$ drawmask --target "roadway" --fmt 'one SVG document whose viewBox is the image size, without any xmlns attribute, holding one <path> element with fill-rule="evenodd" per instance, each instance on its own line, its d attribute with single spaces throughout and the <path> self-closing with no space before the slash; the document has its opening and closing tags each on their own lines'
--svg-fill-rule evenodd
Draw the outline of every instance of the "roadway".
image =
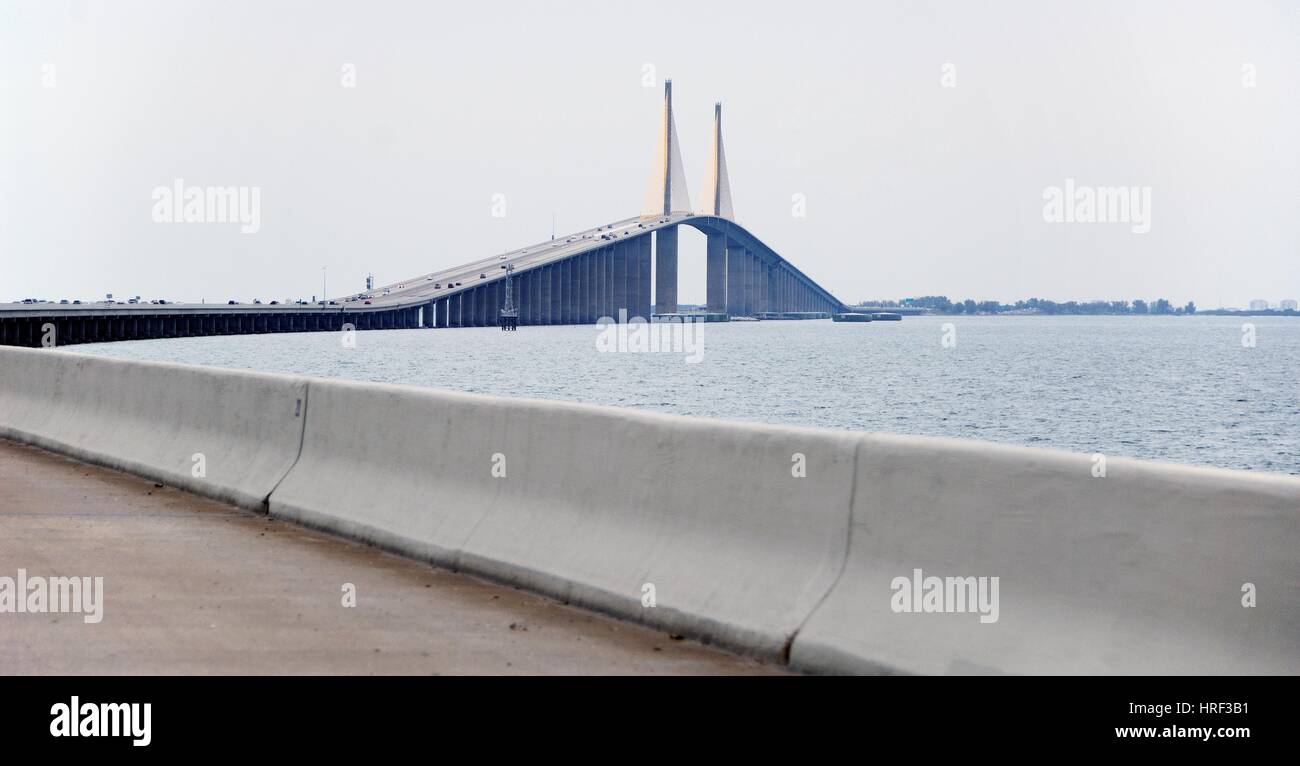
<svg viewBox="0 0 1300 766">
<path fill-rule="evenodd" d="M 451 268 L 425 274 L 376 288 L 369 292 L 373 305 L 423 303 L 504 277 L 506 264 L 514 264 L 516 273 L 612 244 L 617 241 L 678 224 L 694 215 L 679 213 L 651 219 L 629 218 L 610 224 L 565 235 L 539 243 Z M 364 293 L 354 293 L 334 300 L 348 304 L 356 303 L 345 300 Z"/>
<path fill-rule="evenodd" d="M 700 219 L 711 222 L 710 226 L 721 224 L 731 225 L 746 238 L 751 236 L 734 223 L 714 217 L 692 213 L 676 213 L 648 219 L 635 217 L 572 233 L 524 247 L 376 287 L 369 291 L 359 291 L 326 298 L 338 305 L 303 304 L 211 304 L 169 303 L 164 305 L 88 302 L 79 305 L 46 303 L 40 304 L 0 303 L 0 316 L 48 316 L 52 313 L 73 315 L 88 313 L 107 316 L 140 314 L 303 313 L 319 312 L 323 308 L 333 311 L 367 311 L 420 306 L 505 277 L 505 265 L 514 264 L 516 274 L 637 236 Z M 786 269 L 834 299 L 786 259 L 782 259 Z M 753 242 L 762 247 L 755 237 Z"/>
<path fill-rule="evenodd" d="M 103 576 L 105 597 L 102 622 L 87 625 L 80 615 L 1 613 L 0 674 L 776 674 L 781 669 L 571 607 L 532 594 L 394 556 L 369 547 L 243 511 L 138 478 L 0 439 L 0 576 L 15 578 L 20 567 L 30 576 Z M 356 607 L 342 607 L 343 582 L 356 585 Z"/>
</svg>

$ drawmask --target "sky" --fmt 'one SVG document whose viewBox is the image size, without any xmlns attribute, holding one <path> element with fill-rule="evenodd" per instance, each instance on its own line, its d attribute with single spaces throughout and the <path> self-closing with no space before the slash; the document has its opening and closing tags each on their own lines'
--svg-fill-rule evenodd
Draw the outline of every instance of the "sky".
<svg viewBox="0 0 1300 766">
<path fill-rule="evenodd" d="M 368 272 L 383 284 L 545 240 L 551 236 L 638 215 L 654 157 L 664 77 L 670 78 L 691 200 L 700 204 L 714 102 L 722 101 L 727 159 L 737 221 L 844 301 L 937 294 L 980 300 L 1168 299 L 1207 308 L 1300 297 L 1300 2 L 674 2 L 193 2 L 0 2 L 0 300 L 139 295 L 183 300 L 278 299 L 359 291 Z M 237 223 L 157 221 L 155 189 L 183 185 L 258 188 L 257 231 Z M 1044 196 L 1067 186 L 1095 190 L 1125 187 L 1150 195 L 1146 233 L 1129 221 L 1047 220 Z M 705 299 L 704 236 L 683 229 L 679 299 L 689 304 Z"/>
</svg>

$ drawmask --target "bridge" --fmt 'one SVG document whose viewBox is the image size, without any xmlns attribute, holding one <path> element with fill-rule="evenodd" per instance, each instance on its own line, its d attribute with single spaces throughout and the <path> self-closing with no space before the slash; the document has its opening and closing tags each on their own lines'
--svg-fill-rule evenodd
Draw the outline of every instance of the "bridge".
<svg viewBox="0 0 1300 766">
<path fill-rule="evenodd" d="M 587 324 L 603 318 L 650 318 L 678 312 L 678 230 L 683 224 L 703 232 L 707 240 L 707 312 L 735 316 L 752 316 L 775 313 L 843 311 L 844 304 L 735 220 L 722 135 L 722 104 L 715 104 L 710 159 L 699 210 L 691 208 L 673 111 L 671 82 L 667 80 L 655 159 L 642 212 L 635 216 L 458 266 L 420 275 L 366 292 L 324 300 L 315 305 L 125 304 L 0 304 L 0 344 L 32 347 L 140 339 L 284 332 L 339 331 L 349 325 L 358 330 L 496 326 L 505 297 L 507 273 L 511 278 L 519 325 Z"/>
</svg>

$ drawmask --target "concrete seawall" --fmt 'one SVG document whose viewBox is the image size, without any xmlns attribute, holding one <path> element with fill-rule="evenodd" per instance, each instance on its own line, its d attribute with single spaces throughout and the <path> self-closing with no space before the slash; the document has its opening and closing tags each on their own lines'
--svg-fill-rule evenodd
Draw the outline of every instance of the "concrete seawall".
<svg viewBox="0 0 1300 766">
<path fill-rule="evenodd" d="M 665 630 L 712 641 L 813 672 L 998 673 L 1299 673 L 1300 665 L 1300 478 L 1187 467 L 1111 458 L 1104 478 L 1095 478 L 1088 456 L 963 441 L 731 423 L 564 403 L 103 359 L 59 351 L 0 348 L 0 434 L 452 567 L 483 575 Z M 892 609 L 895 577 L 999 577 L 997 622 L 982 622 L 975 612 L 900 613 Z M 206 477 L 194 476 L 193 456 L 206 456 Z M 1243 607 L 1244 585 L 1252 587 L 1258 606 Z"/>
</svg>

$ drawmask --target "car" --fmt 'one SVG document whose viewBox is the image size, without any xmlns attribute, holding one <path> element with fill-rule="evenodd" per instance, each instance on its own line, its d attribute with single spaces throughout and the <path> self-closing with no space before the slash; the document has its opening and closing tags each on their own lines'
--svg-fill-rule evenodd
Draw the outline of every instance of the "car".
<svg viewBox="0 0 1300 766">
<path fill-rule="evenodd" d="M 372 301 L 370 300 L 366 300 L 362 303 L 365 305 L 371 305 L 372 303 Z"/>
<path fill-rule="evenodd" d="M 81 305 L 82 303 L 82 301 L 78 299 L 76 300 L 74 300 L 73 303 L 75 305 Z"/>
<path fill-rule="evenodd" d="M 279 305 L 279 301 L 273 300 L 272 300 L 269 305 Z"/>
<path fill-rule="evenodd" d="M 428 277 L 427 276 L 426 281 L 432 281 L 433 279 L 433 277 Z"/>
<path fill-rule="evenodd" d="M 487 278 L 487 274 L 484 272 L 485 273 L 480 273 L 480 279 L 485 279 Z"/>
<path fill-rule="evenodd" d="M 69 301 L 66 299 L 61 299 L 59 304 L 64 305 L 69 304 Z"/>
<path fill-rule="evenodd" d="M 139 299 L 137 296 L 136 298 L 132 298 L 127 301 L 128 304 L 135 305 L 139 303 Z"/>
<path fill-rule="evenodd" d="M 160 304 L 158 305 L 168 305 L 169 303 L 170 302 L 164 299 L 159 299 L 158 303 Z"/>
<path fill-rule="evenodd" d="M 252 300 L 254 305 L 261 305 L 261 303 L 260 299 L 256 299 Z"/>
<path fill-rule="evenodd" d="M 238 302 L 234 300 L 229 300 L 227 305 L 238 305 Z"/>
<path fill-rule="evenodd" d="M 508 268 L 506 264 L 501 264 L 500 267 L 502 269 L 506 269 Z"/>
<path fill-rule="evenodd" d="M 435 289 L 441 289 L 441 284 L 439 283 L 435 283 L 434 286 Z"/>
<path fill-rule="evenodd" d="M 499 257 L 500 260 L 504 260 L 507 259 L 507 255 L 504 254 L 500 256 Z"/>
<path fill-rule="evenodd" d="M 462 286 L 462 282 L 459 282 L 459 281 L 455 283 L 455 286 L 460 287 L 458 286 Z"/>
</svg>

